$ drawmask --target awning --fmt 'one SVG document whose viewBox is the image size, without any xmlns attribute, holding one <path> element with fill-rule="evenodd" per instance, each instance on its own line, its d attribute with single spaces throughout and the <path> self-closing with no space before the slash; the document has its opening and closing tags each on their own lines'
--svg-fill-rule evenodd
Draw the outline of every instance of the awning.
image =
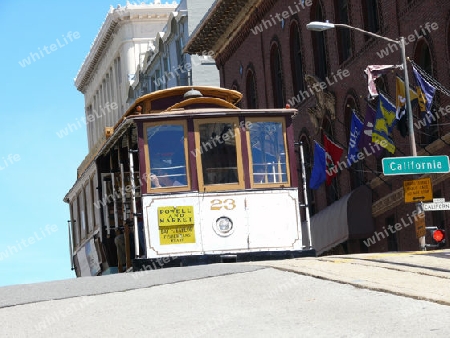
<svg viewBox="0 0 450 338">
<path fill-rule="evenodd" d="M 361 186 L 354 190 L 315 215 L 311 217 L 311 234 L 313 247 L 318 255 L 350 239 L 364 239 L 370 236 L 374 231 L 374 225 L 372 215 L 372 192 L 370 188 L 366 186 Z"/>
</svg>

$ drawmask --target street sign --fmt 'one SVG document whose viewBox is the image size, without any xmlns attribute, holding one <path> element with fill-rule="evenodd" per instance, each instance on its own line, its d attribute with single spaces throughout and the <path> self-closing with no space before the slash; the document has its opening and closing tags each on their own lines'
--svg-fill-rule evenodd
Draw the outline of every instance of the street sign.
<svg viewBox="0 0 450 338">
<path fill-rule="evenodd" d="M 424 179 L 411 180 L 407 180 L 403 182 L 404 192 L 404 197 L 405 203 L 410 203 L 422 201 L 431 201 L 433 198 L 432 189 L 431 178 L 422 178 Z"/>
<path fill-rule="evenodd" d="M 436 156 L 416 156 L 382 158 L 383 175 L 398 175 L 415 174 L 438 173 L 446 173 L 450 172 L 449 157 L 446 155 L 440 155 Z"/>
<path fill-rule="evenodd" d="M 419 217 L 415 218 L 416 237 L 418 239 L 425 236 L 426 234 L 425 213 L 421 213 L 417 215 Z"/>
<path fill-rule="evenodd" d="M 431 203 L 423 203 L 423 210 L 426 211 L 433 211 L 446 210 L 450 210 L 450 202 L 435 202 Z"/>
<path fill-rule="evenodd" d="M 445 198 L 433 198 L 433 203 L 441 203 L 445 202 Z"/>
</svg>

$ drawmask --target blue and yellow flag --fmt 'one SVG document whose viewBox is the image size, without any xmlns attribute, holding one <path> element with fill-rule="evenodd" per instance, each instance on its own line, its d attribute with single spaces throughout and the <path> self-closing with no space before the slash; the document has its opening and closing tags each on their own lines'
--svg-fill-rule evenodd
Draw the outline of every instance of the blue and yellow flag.
<svg viewBox="0 0 450 338">
<path fill-rule="evenodd" d="M 378 144 L 382 147 L 386 149 L 393 154 L 395 151 L 395 146 L 391 137 L 392 130 L 398 120 L 396 118 L 396 108 L 384 95 L 380 93 L 379 96 L 379 102 L 376 114 L 374 127 L 372 133 L 372 142 Z"/>
<path fill-rule="evenodd" d="M 421 113 L 426 113 L 431 114 L 431 108 L 435 94 L 436 88 L 432 85 L 423 77 L 421 75 L 417 69 L 413 65 L 413 73 L 417 83 L 418 84 L 417 91 L 419 99 L 419 105 Z"/>
</svg>

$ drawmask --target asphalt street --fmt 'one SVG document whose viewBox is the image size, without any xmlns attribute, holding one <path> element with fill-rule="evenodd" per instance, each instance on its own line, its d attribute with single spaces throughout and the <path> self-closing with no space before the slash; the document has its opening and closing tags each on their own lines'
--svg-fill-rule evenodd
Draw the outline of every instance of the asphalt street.
<svg viewBox="0 0 450 338">
<path fill-rule="evenodd" d="M 428 262 L 425 269 L 447 258 L 415 254 L 401 256 L 336 256 L 251 263 L 218 264 L 165 269 L 140 273 L 133 273 L 0 288 L 0 337 L 129 337 L 331 337 L 449 337 L 450 329 L 446 319 L 450 318 L 450 307 L 435 301 L 420 300 L 414 295 L 401 295 L 389 290 L 383 290 L 373 276 L 378 275 L 391 283 L 396 273 L 405 274 L 406 279 L 413 279 L 422 272 L 419 262 Z M 448 281 L 449 276 L 444 267 L 438 265 L 440 277 L 431 277 Z M 360 273 L 372 268 L 376 273 L 362 275 L 357 281 L 349 271 Z M 370 281 L 377 286 L 378 292 L 365 284 Z M 325 268 L 335 280 L 324 275 Z M 396 283 L 400 285 L 405 281 L 400 278 Z"/>
</svg>

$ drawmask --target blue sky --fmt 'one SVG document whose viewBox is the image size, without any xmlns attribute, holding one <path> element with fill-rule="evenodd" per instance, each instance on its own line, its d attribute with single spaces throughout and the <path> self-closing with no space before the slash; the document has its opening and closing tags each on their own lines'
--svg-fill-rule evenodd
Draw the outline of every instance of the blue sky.
<svg viewBox="0 0 450 338">
<path fill-rule="evenodd" d="M 0 286 L 73 278 L 75 274 L 71 271 L 68 238 L 69 207 L 62 199 L 76 180 L 76 169 L 87 154 L 86 128 L 76 130 L 64 137 L 58 137 L 57 132 L 84 116 L 84 96 L 74 87 L 74 79 L 92 44 L 105 18 L 110 6 L 125 5 L 125 1 L 111 3 L 111 0 L 81 1 L 36 1 L 2 0 L 0 4 L 1 73 L 0 148 Z"/>
</svg>

